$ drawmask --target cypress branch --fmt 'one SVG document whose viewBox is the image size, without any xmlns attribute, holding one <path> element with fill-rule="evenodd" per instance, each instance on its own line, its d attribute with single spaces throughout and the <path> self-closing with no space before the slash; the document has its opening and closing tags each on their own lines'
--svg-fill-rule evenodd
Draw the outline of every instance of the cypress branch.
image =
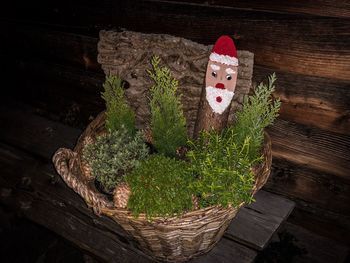
<svg viewBox="0 0 350 263">
<path fill-rule="evenodd" d="M 159 66 L 161 61 L 158 56 L 154 56 L 151 61 L 152 69 L 147 71 L 154 83 L 150 90 L 151 94 L 150 102 L 151 116 L 151 127 L 154 145 L 158 152 L 170 156 L 176 156 L 176 149 L 181 146 L 186 144 L 187 139 L 186 128 L 186 121 L 182 110 L 182 106 L 179 97 L 176 93 L 178 86 L 178 81 L 172 76 L 170 71 L 168 68 Z"/>
<path fill-rule="evenodd" d="M 275 119 L 277 118 L 281 103 L 279 99 L 273 100 L 271 95 L 275 90 L 276 75 L 274 73 L 269 76 L 267 84 L 260 83 L 255 90 L 253 95 L 245 98 L 242 111 L 237 112 L 236 123 L 229 128 L 235 136 L 236 142 L 240 145 L 242 145 L 247 137 L 251 139 L 249 154 L 252 159 L 256 158 L 259 154 L 263 143 L 264 135 L 264 128 L 272 124 Z"/>
<path fill-rule="evenodd" d="M 191 184 L 191 188 L 200 198 L 200 206 L 204 207 L 217 204 L 225 206 L 230 205 L 237 206 L 242 202 L 248 203 L 252 201 L 251 193 L 254 182 L 254 175 L 251 169 L 257 163 L 262 160 L 261 153 L 261 148 L 263 144 L 264 134 L 264 128 L 271 124 L 277 116 L 281 104 L 279 100 L 272 101 L 271 95 L 275 88 L 274 84 L 276 79 L 275 73 L 268 78 L 268 84 L 260 83 L 256 89 L 253 96 L 249 96 L 244 102 L 242 111 L 237 113 L 237 120 L 235 124 L 227 128 L 220 134 L 214 131 L 205 131 L 201 132 L 197 140 L 190 141 L 191 150 L 187 155 L 191 162 L 191 168 L 192 174 L 197 178 Z"/>
<path fill-rule="evenodd" d="M 106 104 L 106 126 L 107 130 L 111 132 L 119 130 L 124 127 L 130 135 L 134 135 L 136 131 L 135 124 L 135 115 L 125 99 L 123 85 L 122 81 L 119 77 L 113 76 L 107 76 L 104 85 L 103 83 L 104 90 L 101 94 Z"/>
</svg>

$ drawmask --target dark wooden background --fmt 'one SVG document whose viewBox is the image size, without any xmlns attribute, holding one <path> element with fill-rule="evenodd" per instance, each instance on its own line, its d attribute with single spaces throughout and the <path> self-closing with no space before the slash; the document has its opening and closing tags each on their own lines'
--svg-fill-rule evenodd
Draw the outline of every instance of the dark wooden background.
<svg viewBox="0 0 350 263">
<path fill-rule="evenodd" d="M 269 131 L 274 137 L 274 167 L 272 175 L 264 189 L 283 195 L 295 201 L 297 206 L 288 221 L 350 246 L 350 65 L 350 2 L 340 0 L 268 1 L 188 0 L 167 1 L 153 0 L 146 1 L 74 0 L 49 1 L 35 6 L 32 1 L 20 2 L 15 0 L 10 2 L 10 6 L 0 8 L 1 22 L 0 61 L 2 93 L 9 95 L 11 99 L 31 105 L 40 114 L 73 126 L 82 127 L 104 107 L 99 95 L 104 76 L 97 59 L 98 32 L 102 29 L 124 29 L 148 33 L 165 33 L 190 39 L 205 44 L 212 44 L 222 34 L 232 35 L 239 49 L 248 50 L 255 53 L 254 81 L 258 82 L 271 72 L 276 72 L 278 78 L 276 95 L 283 101 L 280 118 Z"/>
</svg>

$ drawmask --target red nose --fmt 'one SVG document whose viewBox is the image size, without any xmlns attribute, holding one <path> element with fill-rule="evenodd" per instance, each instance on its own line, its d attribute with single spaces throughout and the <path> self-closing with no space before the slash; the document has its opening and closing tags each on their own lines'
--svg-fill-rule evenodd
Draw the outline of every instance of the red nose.
<svg viewBox="0 0 350 263">
<path fill-rule="evenodd" d="M 223 83 L 218 83 L 214 86 L 219 89 L 224 89 L 225 87 Z"/>
</svg>

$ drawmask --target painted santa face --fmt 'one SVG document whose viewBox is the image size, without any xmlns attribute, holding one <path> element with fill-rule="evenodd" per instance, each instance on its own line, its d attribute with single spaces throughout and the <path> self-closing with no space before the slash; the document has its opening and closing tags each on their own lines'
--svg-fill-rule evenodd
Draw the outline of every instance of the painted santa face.
<svg viewBox="0 0 350 263">
<path fill-rule="evenodd" d="M 206 97 L 209 104 L 215 113 L 222 114 L 230 104 L 233 97 L 236 85 L 238 68 L 239 67 L 216 62 L 209 60 L 207 68 L 206 77 Z"/>
</svg>

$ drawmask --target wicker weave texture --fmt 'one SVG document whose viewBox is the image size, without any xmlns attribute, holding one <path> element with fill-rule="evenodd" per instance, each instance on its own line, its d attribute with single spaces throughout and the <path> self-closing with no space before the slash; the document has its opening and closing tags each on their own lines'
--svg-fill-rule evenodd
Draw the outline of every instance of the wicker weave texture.
<svg viewBox="0 0 350 263">
<path fill-rule="evenodd" d="M 85 145 L 92 142 L 98 135 L 104 133 L 104 114 L 102 113 L 93 120 L 79 139 L 74 151 L 67 149 L 59 149 L 56 153 L 53 158 L 54 163 L 57 170 L 69 187 L 73 189 L 85 200 L 87 204 L 93 208 L 95 213 L 106 215 L 112 218 L 136 239 L 143 251 L 156 259 L 173 262 L 182 262 L 209 251 L 220 239 L 229 225 L 233 217 L 237 214 L 239 207 L 235 208 L 231 207 L 226 208 L 215 206 L 188 212 L 178 217 L 164 218 L 155 218 L 150 222 L 143 213 L 136 219 L 129 210 L 114 207 L 113 202 L 108 199 L 96 189 L 89 169 L 80 158 Z M 270 173 L 271 161 L 271 144 L 269 136 L 265 133 L 264 157 L 264 161 L 262 165 L 252 168 L 256 176 L 256 182 L 253 191 L 254 195 L 266 182 Z"/>
</svg>

